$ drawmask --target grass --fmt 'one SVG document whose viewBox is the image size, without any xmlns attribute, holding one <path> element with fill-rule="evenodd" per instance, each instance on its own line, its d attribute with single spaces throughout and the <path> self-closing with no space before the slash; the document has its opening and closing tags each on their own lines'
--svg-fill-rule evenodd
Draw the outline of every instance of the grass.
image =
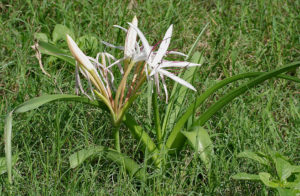
<svg viewBox="0 0 300 196">
<path fill-rule="evenodd" d="M 52 75 L 51 79 L 42 73 L 30 47 L 34 42 L 34 32 L 44 32 L 50 36 L 55 24 L 63 24 L 71 28 L 77 37 L 87 34 L 96 36 L 99 42 L 103 40 L 122 45 L 124 41 L 124 33 L 112 27 L 114 23 L 125 26 L 136 13 L 139 20 L 139 25 L 153 43 L 158 42 L 170 24 L 174 24 L 174 33 L 170 47 L 186 53 L 206 23 L 211 23 L 195 50 L 204 51 L 205 63 L 200 69 L 196 79 L 195 85 L 200 93 L 219 80 L 229 76 L 250 71 L 267 71 L 299 59 L 300 48 L 299 1 L 193 1 L 189 0 L 165 1 L 85 1 L 81 3 L 77 1 L 28 1 L 1 1 L 0 6 L 0 101 L 0 130 L 3 130 L 5 114 L 16 106 L 31 98 L 45 94 L 66 93 L 74 93 L 74 68 L 63 62 L 50 60 L 44 55 L 45 69 Z M 120 195 L 125 193 L 129 195 L 196 195 L 202 193 L 208 195 L 252 195 L 275 194 L 258 183 L 233 181 L 230 177 L 239 171 L 256 172 L 260 166 L 236 157 L 238 153 L 246 149 L 256 151 L 271 148 L 279 151 L 288 156 L 295 163 L 299 165 L 300 137 L 300 85 L 281 80 L 270 80 L 236 99 L 205 125 L 210 131 L 215 147 L 215 155 L 212 170 L 207 173 L 199 158 L 195 158 L 189 145 L 177 159 L 171 160 L 171 168 L 167 170 L 157 171 L 151 175 L 155 185 L 140 184 L 136 179 L 131 179 L 120 174 L 117 166 L 101 157 L 85 164 L 76 169 L 69 169 L 68 156 L 80 149 L 91 144 L 112 145 L 112 129 L 108 116 L 103 112 L 84 105 L 72 103 L 60 103 L 50 104 L 39 109 L 15 117 L 13 132 L 13 153 L 20 153 L 20 157 L 14 169 L 14 184 L 11 188 L 12 194 L 43 195 L 55 195 L 63 193 L 70 195 L 105 195 L 109 194 Z M 133 159 L 142 160 L 143 156 L 135 141 L 129 135 L 123 126 L 121 130 L 122 139 L 121 144 L 122 152 L 134 153 Z M 130 112 L 149 130 L 151 125 L 147 117 L 146 107 L 147 97 L 142 95 Z M 0 178 L 0 194 L 8 194 L 7 176 L 3 174 Z M 221 90 L 210 101 L 216 100 L 234 86 L 234 84 Z M 117 51 L 111 50 L 99 44 L 99 51 L 106 50 L 117 55 Z M 300 77 L 299 69 L 291 74 Z M 4 148 L 0 153 L 4 157 Z M 87 51 L 94 54 L 98 51 Z M 0 144 L 4 147 L 3 139 Z"/>
</svg>

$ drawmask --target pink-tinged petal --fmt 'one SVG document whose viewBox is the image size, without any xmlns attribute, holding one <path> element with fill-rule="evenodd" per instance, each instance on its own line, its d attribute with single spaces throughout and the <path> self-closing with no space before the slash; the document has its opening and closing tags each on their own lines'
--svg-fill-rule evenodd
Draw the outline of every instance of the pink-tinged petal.
<svg viewBox="0 0 300 196">
<path fill-rule="evenodd" d="M 178 61 L 163 61 L 160 65 L 159 67 L 161 68 L 172 67 L 180 67 L 185 68 L 197 66 L 201 66 L 201 64 L 192 63 L 188 62 Z"/>
<path fill-rule="evenodd" d="M 127 23 L 135 30 L 136 30 L 137 33 L 140 38 L 140 40 L 141 40 L 144 47 L 145 53 L 146 51 L 147 56 L 149 56 L 151 52 L 151 48 L 152 48 L 149 44 L 143 33 L 141 32 L 139 28 L 130 23 Z"/>
<path fill-rule="evenodd" d="M 188 87 L 186 88 L 190 88 L 192 90 L 196 91 L 196 89 L 189 83 L 175 75 L 165 70 L 161 69 L 159 69 L 159 73 L 160 73 L 168 77 L 182 85 Z"/>
<path fill-rule="evenodd" d="M 133 54 L 135 50 L 136 41 L 137 37 L 137 31 L 131 26 L 130 26 L 127 32 L 127 34 L 125 42 L 124 53 L 125 57 L 131 57 Z M 136 15 L 133 19 L 132 24 L 133 25 L 137 27 L 138 25 L 138 21 L 136 17 Z"/>
<path fill-rule="evenodd" d="M 169 46 L 171 39 L 173 27 L 173 25 L 170 25 L 170 26 L 165 34 L 165 35 L 161 43 L 156 55 L 153 60 L 151 64 L 153 64 L 153 65 L 155 69 L 158 65 L 162 60 L 162 59 L 165 55 Z"/>
<path fill-rule="evenodd" d="M 68 34 L 67 36 L 67 40 L 68 46 L 72 54 L 79 63 L 83 65 L 86 69 L 90 71 L 95 70 L 95 68 L 89 60 L 87 56 L 80 50 L 78 46 L 74 41 Z"/>
</svg>

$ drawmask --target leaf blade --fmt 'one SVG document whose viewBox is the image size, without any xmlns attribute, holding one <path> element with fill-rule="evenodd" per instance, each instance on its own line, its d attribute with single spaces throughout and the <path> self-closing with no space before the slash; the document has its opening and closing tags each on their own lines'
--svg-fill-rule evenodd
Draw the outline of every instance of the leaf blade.
<svg viewBox="0 0 300 196">
<path fill-rule="evenodd" d="M 256 77 L 249 82 L 231 91 L 231 94 L 229 93 L 223 97 L 216 103 L 213 105 L 203 114 L 197 120 L 192 126 L 197 126 L 197 125 L 201 126 L 213 115 L 225 105 L 230 102 L 228 98 L 228 94 L 230 94 L 230 98 L 235 97 L 243 93 L 249 89 L 253 87 L 260 82 L 262 82 L 272 77 L 277 77 L 294 81 L 299 83 L 300 79 L 294 77 L 290 77 L 282 74 L 280 74 L 285 72 L 299 67 L 300 62 L 299 61 L 288 64 L 287 66 L 279 68 L 273 71 L 267 72 L 253 72 L 241 74 L 225 79 L 216 84 L 210 88 L 198 97 L 195 103 L 189 106 L 186 112 L 182 115 L 174 126 L 167 140 L 166 146 L 170 149 L 176 149 L 180 148 L 184 143 L 185 139 L 180 131 L 184 125 L 190 117 L 194 112 L 196 108 L 200 106 L 207 98 L 219 89 L 228 84 L 234 82 L 238 80 L 247 78 Z M 239 92 L 240 89 L 245 90 L 244 92 Z M 232 95 L 232 91 L 236 92 Z"/>
<path fill-rule="evenodd" d="M 237 155 L 237 157 L 242 158 L 248 158 L 258 162 L 264 165 L 270 166 L 270 162 L 264 157 L 260 156 L 256 153 L 251 151 L 246 150 L 242 152 Z"/>
<path fill-rule="evenodd" d="M 64 25 L 60 24 L 56 24 L 54 29 L 52 33 L 52 41 L 55 43 L 60 40 L 62 40 L 60 39 L 66 40 L 66 35 L 68 34 L 72 37 L 74 37 L 74 33 L 69 28 Z"/>
<path fill-rule="evenodd" d="M 127 113 L 127 114 L 124 115 L 123 121 L 126 126 L 129 130 L 132 135 L 133 135 L 135 139 L 142 142 L 145 148 L 147 148 L 148 152 L 152 153 L 152 157 L 151 157 L 154 163 L 157 167 L 160 167 L 161 165 L 161 158 L 160 160 L 158 149 L 156 145 L 151 138 L 144 129 L 140 126 L 139 126 L 135 120 L 131 115 Z"/>
<path fill-rule="evenodd" d="M 238 173 L 232 176 L 231 178 L 235 179 L 236 180 L 260 180 L 260 179 L 259 175 L 254 174 L 250 174 L 242 172 L 240 173 Z"/>
<path fill-rule="evenodd" d="M 7 166 L 8 180 L 9 183 L 12 184 L 12 158 L 11 147 L 12 129 L 12 117 L 13 111 L 11 111 L 11 112 L 7 114 L 5 121 L 4 134 L 5 148 L 6 166 Z"/>
<path fill-rule="evenodd" d="M 131 176 L 135 176 L 144 181 L 146 181 L 146 178 L 144 169 L 139 166 L 136 162 L 127 156 L 112 149 L 106 148 L 102 146 L 94 146 L 79 151 L 73 154 L 69 157 L 70 167 L 73 168 L 77 167 L 81 164 L 87 159 L 92 157 L 96 155 L 103 154 L 105 157 L 119 165 L 123 165 L 124 162 L 124 164 L 126 169 L 130 174 Z"/>
<path fill-rule="evenodd" d="M 200 158 L 204 163 L 207 169 L 210 169 L 211 165 L 211 160 L 214 153 L 213 148 L 213 144 L 207 131 L 203 127 L 197 126 L 198 127 L 193 127 L 191 130 L 193 131 L 182 131 L 183 135 L 185 135 L 189 142 L 196 152 L 200 153 Z"/>
<path fill-rule="evenodd" d="M 68 54 L 62 50 L 51 44 L 40 40 L 37 47 L 39 51 L 43 54 L 45 54 L 56 57 L 69 63 L 75 66 L 75 59 Z"/>
</svg>

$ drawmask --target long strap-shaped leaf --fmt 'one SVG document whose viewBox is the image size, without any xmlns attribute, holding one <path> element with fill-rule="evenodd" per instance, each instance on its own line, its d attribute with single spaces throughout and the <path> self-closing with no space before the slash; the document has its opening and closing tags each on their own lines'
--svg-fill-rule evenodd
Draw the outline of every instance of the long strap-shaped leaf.
<svg viewBox="0 0 300 196">
<path fill-rule="evenodd" d="M 185 96 L 188 89 L 188 88 L 185 87 L 181 85 L 180 84 L 178 89 L 178 83 L 175 82 L 170 95 L 171 100 L 167 106 L 162 126 L 162 135 L 164 135 L 166 131 L 168 125 L 168 129 L 169 128 L 174 125 L 173 124 L 175 121 L 175 117 L 176 119 L 178 114 L 180 110 L 179 104 L 181 106 Z M 196 47 L 202 36 L 209 24 L 210 23 L 207 23 L 197 37 L 195 41 L 189 51 L 187 56 L 186 56 L 185 60 L 188 60 Z M 188 82 L 191 82 L 192 79 L 194 74 L 197 69 L 197 67 L 192 67 L 185 71 L 185 72 L 181 72 L 178 77 L 182 77 L 182 74 L 184 73 L 183 79 Z M 196 63 L 202 64 L 204 59 L 201 59 L 202 54 L 198 52 L 195 52 L 192 58 L 191 62 Z M 175 100 L 174 99 L 175 96 L 177 98 L 176 102 L 178 103 L 173 110 Z M 178 96 L 175 95 L 176 92 Z"/>
<path fill-rule="evenodd" d="M 5 151 L 7 168 L 8 178 L 10 185 L 12 182 L 12 156 L 11 145 L 12 131 L 12 127 L 13 113 L 20 113 L 27 112 L 27 111 L 35 109 L 47 103 L 55 101 L 59 101 L 63 100 L 68 101 L 73 101 L 86 103 L 92 105 L 103 108 L 104 110 L 108 110 L 107 109 L 103 103 L 96 101 L 90 101 L 88 98 L 75 95 L 64 94 L 60 94 L 58 95 L 43 95 L 43 96 L 31 99 L 18 106 L 12 111 L 7 114 L 5 121 L 4 135 L 5 145 Z"/>
<path fill-rule="evenodd" d="M 152 159 L 157 167 L 160 167 L 161 161 L 159 157 L 159 155 L 157 147 L 149 135 L 144 131 L 142 127 L 140 127 L 131 115 L 127 113 L 124 117 L 124 123 L 130 131 L 135 138 L 136 139 L 142 142 L 145 148 L 151 153 L 153 153 Z"/>
<path fill-rule="evenodd" d="M 196 108 L 200 106 L 206 99 L 216 91 L 222 87 L 228 84 L 241 79 L 252 77 L 256 77 L 256 78 L 237 88 L 233 90 L 222 98 L 216 103 L 209 108 L 204 114 L 200 116 L 192 126 L 201 126 L 213 115 L 233 99 L 247 91 L 249 89 L 255 86 L 272 77 L 277 77 L 298 82 L 300 82 L 298 78 L 282 75 L 278 75 L 280 74 L 293 69 L 299 66 L 300 62 L 294 62 L 286 66 L 266 73 L 255 72 L 253 73 L 247 73 L 234 76 L 223 80 L 212 87 L 206 91 L 200 96 L 197 99 L 195 103 L 190 106 L 187 110 L 180 118 L 175 125 L 170 134 L 167 141 L 166 146 L 170 149 L 176 149 L 182 146 L 185 141 L 185 137 L 179 132 L 190 117 L 194 112 Z"/>
<path fill-rule="evenodd" d="M 170 99 L 170 101 L 167 106 L 166 109 L 163 121 L 162 128 L 162 134 L 166 133 L 166 130 L 170 130 L 175 123 L 180 111 L 181 111 L 184 106 L 184 102 L 188 91 L 189 89 L 186 87 L 182 85 L 178 85 L 178 83 L 174 83 L 174 87 L 173 87 Z M 190 83 L 192 83 L 192 81 L 196 72 L 197 69 L 198 71 L 198 67 L 191 67 L 186 70 L 182 78 L 186 81 Z M 196 63 L 202 64 L 204 60 L 202 57 L 201 53 L 197 52 L 196 51 L 191 60 L 191 62 Z"/>
<path fill-rule="evenodd" d="M 102 154 L 103 155 L 108 159 L 120 165 L 124 165 L 126 169 L 129 173 L 131 176 L 135 176 L 141 180 L 146 182 L 146 173 L 145 168 L 141 168 L 139 164 L 138 164 L 133 160 L 124 154 L 120 153 L 113 149 L 102 147 L 104 146 L 93 146 L 86 149 L 81 150 L 73 154 L 69 157 L 69 160 L 71 168 L 75 168 L 87 159 L 96 155 Z"/>
<path fill-rule="evenodd" d="M 39 41 L 38 46 L 39 51 L 43 54 L 51 55 L 63 60 L 75 66 L 75 59 L 68 54 L 66 53 L 62 50 L 56 47 L 56 46 L 49 43 L 43 41 Z"/>
</svg>

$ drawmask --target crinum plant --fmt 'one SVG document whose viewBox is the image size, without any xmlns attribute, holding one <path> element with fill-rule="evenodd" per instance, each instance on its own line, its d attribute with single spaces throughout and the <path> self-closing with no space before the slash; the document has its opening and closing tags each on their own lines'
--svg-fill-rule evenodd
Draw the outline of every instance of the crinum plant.
<svg viewBox="0 0 300 196">
<path fill-rule="evenodd" d="M 40 40 L 34 47 L 38 55 L 47 54 L 56 57 L 69 63 L 75 67 L 76 85 L 85 96 L 64 94 L 54 95 L 46 95 L 32 99 L 18 106 L 7 114 L 5 130 L 5 146 L 7 170 L 9 182 L 12 183 L 12 151 L 11 147 L 12 129 L 12 113 L 20 113 L 28 111 L 53 101 L 73 101 L 85 103 L 106 111 L 110 114 L 114 128 L 114 148 L 108 148 L 98 145 L 94 145 L 73 154 L 69 157 L 71 168 L 76 167 L 86 159 L 97 154 L 102 154 L 108 159 L 117 163 L 131 175 L 145 181 L 147 180 L 146 164 L 139 164 L 128 156 L 121 152 L 119 128 L 121 124 L 125 125 L 134 138 L 142 145 L 151 158 L 154 169 L 168 166 L 167 157 L 171 156 L 180 151 L 187 140 L 199 155 L 206 168 L 210 169 L 213 146 L 208 133 L 202 126 L 216 113 L 236 97 L 246 92 L 251 88 L 270 78 L 275 77 L 300 82 L 298 78 L 281 74 L 299 66 L 300 62 L 295 62 L 281 68 L 267 72 L 253 72 L 245 73 L 224 79 L 208 89 L 200 95 L 186 108 L 181 107 L 185 100 L 186 95 L 189 89 L 196 91 L 195 87 L 190 84 L 196 76 L 196 71 L 203 61 L 201 54 L 196 52 L 193 56 L 193 63 L 187 61 L 204 31 L 208 25 L 205 26 L 187 55 L 176 51 L 168 50 L 174 25 L 169 27 L 160 43 L 151 46 L 143 33 L 138 27 L 138 21 L 135 16 L 128 29 L 115 25 L 126 32 L 125 46 L 116 46 L 106 42 L 102 42 L 108 46 L 123 50 L 123 57 L 119 59 L 108 53 L 104 52 L 98 53 L 95 59 L 84 54 L 70 35 L 65 35 L 71 55 L 63 50 L 44 40 Z M 147 82 L 148 112 L 153 111 L 149 117 L 153 117 L 154 126 L 149 130 L 144 129 L 127 111 L 140 93 Z M 219 89 L 233 82 L 251 77 L 251 80 L 227 93 L 198 116 L 194 112 L 213 94 Z M 165 113 L 158 108 L 158 95 L 162 95 L 162 88 L 165 93 Z M 179 55 L 185 57 L 186 61 L 172 61 L 165 59 L 168 54 Z M 80 75 L 86 79 L 89 92 L 85 89 L 81 82 Z M 172 81 L 166 81 L 167 77 L 175 82 L 169 95 L 168 90 L 172 87 L 167 85 Z M 151 138 L 149 132 L 154 132 L 155 138 Z M 182 70 L 179 75 L 174 74 L 178 69 Z M 63 35 L 67 31 L 60 31 Z M 120 75 L 120 79 L 114 76 Z"/>
</svg>

